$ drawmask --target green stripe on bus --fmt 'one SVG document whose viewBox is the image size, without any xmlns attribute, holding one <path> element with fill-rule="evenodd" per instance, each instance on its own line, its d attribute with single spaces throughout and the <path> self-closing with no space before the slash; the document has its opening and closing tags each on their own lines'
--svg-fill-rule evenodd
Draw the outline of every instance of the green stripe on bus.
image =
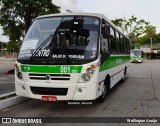
<svg viewBox="0 0 160 126">
<path fill-rule="evenodd" d="M 130 61 L 130 56 L 129 55 L 127 56 L 111 56 L 107 59 L 106 60 L 100 67 L 100 71 L 103 71 L 117 66 L 128 62 Z"/>
<path fill-rule="evenodd" d="M 80 73 L 82 69 L 82 66 L 53 66 L 55 65 L 51 66 L 53 65 L 49 66 L 34 65 L 21 65 L 21 71 L 24 72 L 28 72 L 43 73 Z"/>
</svg>

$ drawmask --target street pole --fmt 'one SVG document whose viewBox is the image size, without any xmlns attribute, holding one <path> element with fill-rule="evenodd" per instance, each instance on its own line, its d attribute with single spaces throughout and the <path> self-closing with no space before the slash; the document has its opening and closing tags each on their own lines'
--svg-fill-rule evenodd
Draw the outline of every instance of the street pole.
<svg viewBox="0 0 160 126">
<path fill-rule="evenodd" d="M 150 57 L 151 59 L 152 51 L 152 36 L 151 38 L 151 50 Z"/>
<path fill-rule="evenodd" d="M 152 48 L 152 36 L 151 38 L 151 50 Z"/>
<path fill-rule="evenodd" d="M 2 43 L 2 57 L 3 55 L 3 41 Z"/>
</svg>

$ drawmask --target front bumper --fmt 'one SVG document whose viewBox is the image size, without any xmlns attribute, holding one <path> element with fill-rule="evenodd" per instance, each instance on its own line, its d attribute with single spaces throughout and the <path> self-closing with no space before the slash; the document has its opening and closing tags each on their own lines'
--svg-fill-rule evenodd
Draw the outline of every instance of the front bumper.
<svg viewBox="0 0 160 126">
<path fill-rule="evenodd" d="M 15 83 L 16 93 L 18 96 L 22 96 L 37 99 L 41 99 L 42 96 L 46 96 L 46 93 L 42 94 L 35 94 L 35 91 L 34 93 L 32 89 L 31 91 L 31 87 L 40 88 L 45 88 L 64 89 L 64 88 L 67 89 L 67 93 L 66 94 L 50 95 L 47 94 L 47 96 L 56 96 L 57 98 L 57 100 L 93 100 L 97 98 L 96 93 L 98 91 L 97 89 L 98 85 L 95 83 L 91 81 L 90 81 L 86 83 L 77 83 L 69 84 L 64 82 L 64 84 L 47 83 L 43 83 L 27 82 L 21 80 L 16 77 L 15 79 Z"/>
<path fill-rule="evenodd" d="M 142 63 L 144 61 L 140 60 L 131 60 L 131 63 Z"/>
</svg>

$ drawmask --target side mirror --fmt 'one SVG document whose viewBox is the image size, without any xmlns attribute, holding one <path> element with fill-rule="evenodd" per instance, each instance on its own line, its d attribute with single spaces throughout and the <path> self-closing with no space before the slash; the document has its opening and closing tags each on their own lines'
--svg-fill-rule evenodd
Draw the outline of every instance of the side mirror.
<svg viewBox="0 0 160 126">
<path fill-rule="evenodd" d="M 102 34 L 104 38 L 110 38 L 110 26 L 104 25 L 106 26 L 102 27 Z"/>
</svg>

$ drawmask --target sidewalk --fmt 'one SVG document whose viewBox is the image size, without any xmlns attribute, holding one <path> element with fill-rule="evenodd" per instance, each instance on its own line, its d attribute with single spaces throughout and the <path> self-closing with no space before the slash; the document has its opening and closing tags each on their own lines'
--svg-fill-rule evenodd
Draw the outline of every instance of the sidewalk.
<svg viewBox="0 0 160 126">
<path fill-rule="evenodd" d="M 0 110 L 3 109 L 10 107 L 25 101 L 30 99 L 27 98 L 16 96 L 15 91 L 15 77 L 13 72 L 10 73 L 12 74 L 8 74 L 8 70 L 9 71 L 14 69 L 14 65 L 15 61 L 14 62 L 13 58 L 4 58 L 0 57 Z"/>
<path fill-rule="evenodd" d="M 14 91 L 15 91 L 14 80 L 14 74 L 8 74 L 8 70 L 9 71 L 14 69 L 14 65 L 15 61 L 14 62 L 12 57 L 12 59 L 10 58 L 0 58 L 0 95 Z"/>
<path fill-rule="evenodd" d="M 8 71 L 14 69 L 14 65 L 15 61 L 10 59 L 11 58 L 0 58 L 0 75 L 6 73 L 8 73 Z M 3 59 L 3 60 L 2 61 L 2 59 Z"/>
<path fill-rule="evenodd" d="M 15 61 L 13 60 L 15 59 L 11 58 L 0 57 L 0 61 Z"/>
<path fill-rule="evenodd" d="M 15 91 L 15 83 L 14 80 L 15 82 L 14 75 L 8 74 L 1 74 L 0 77 L 0 95 L 5 94 L 10 92 Z"/>
</svg>

